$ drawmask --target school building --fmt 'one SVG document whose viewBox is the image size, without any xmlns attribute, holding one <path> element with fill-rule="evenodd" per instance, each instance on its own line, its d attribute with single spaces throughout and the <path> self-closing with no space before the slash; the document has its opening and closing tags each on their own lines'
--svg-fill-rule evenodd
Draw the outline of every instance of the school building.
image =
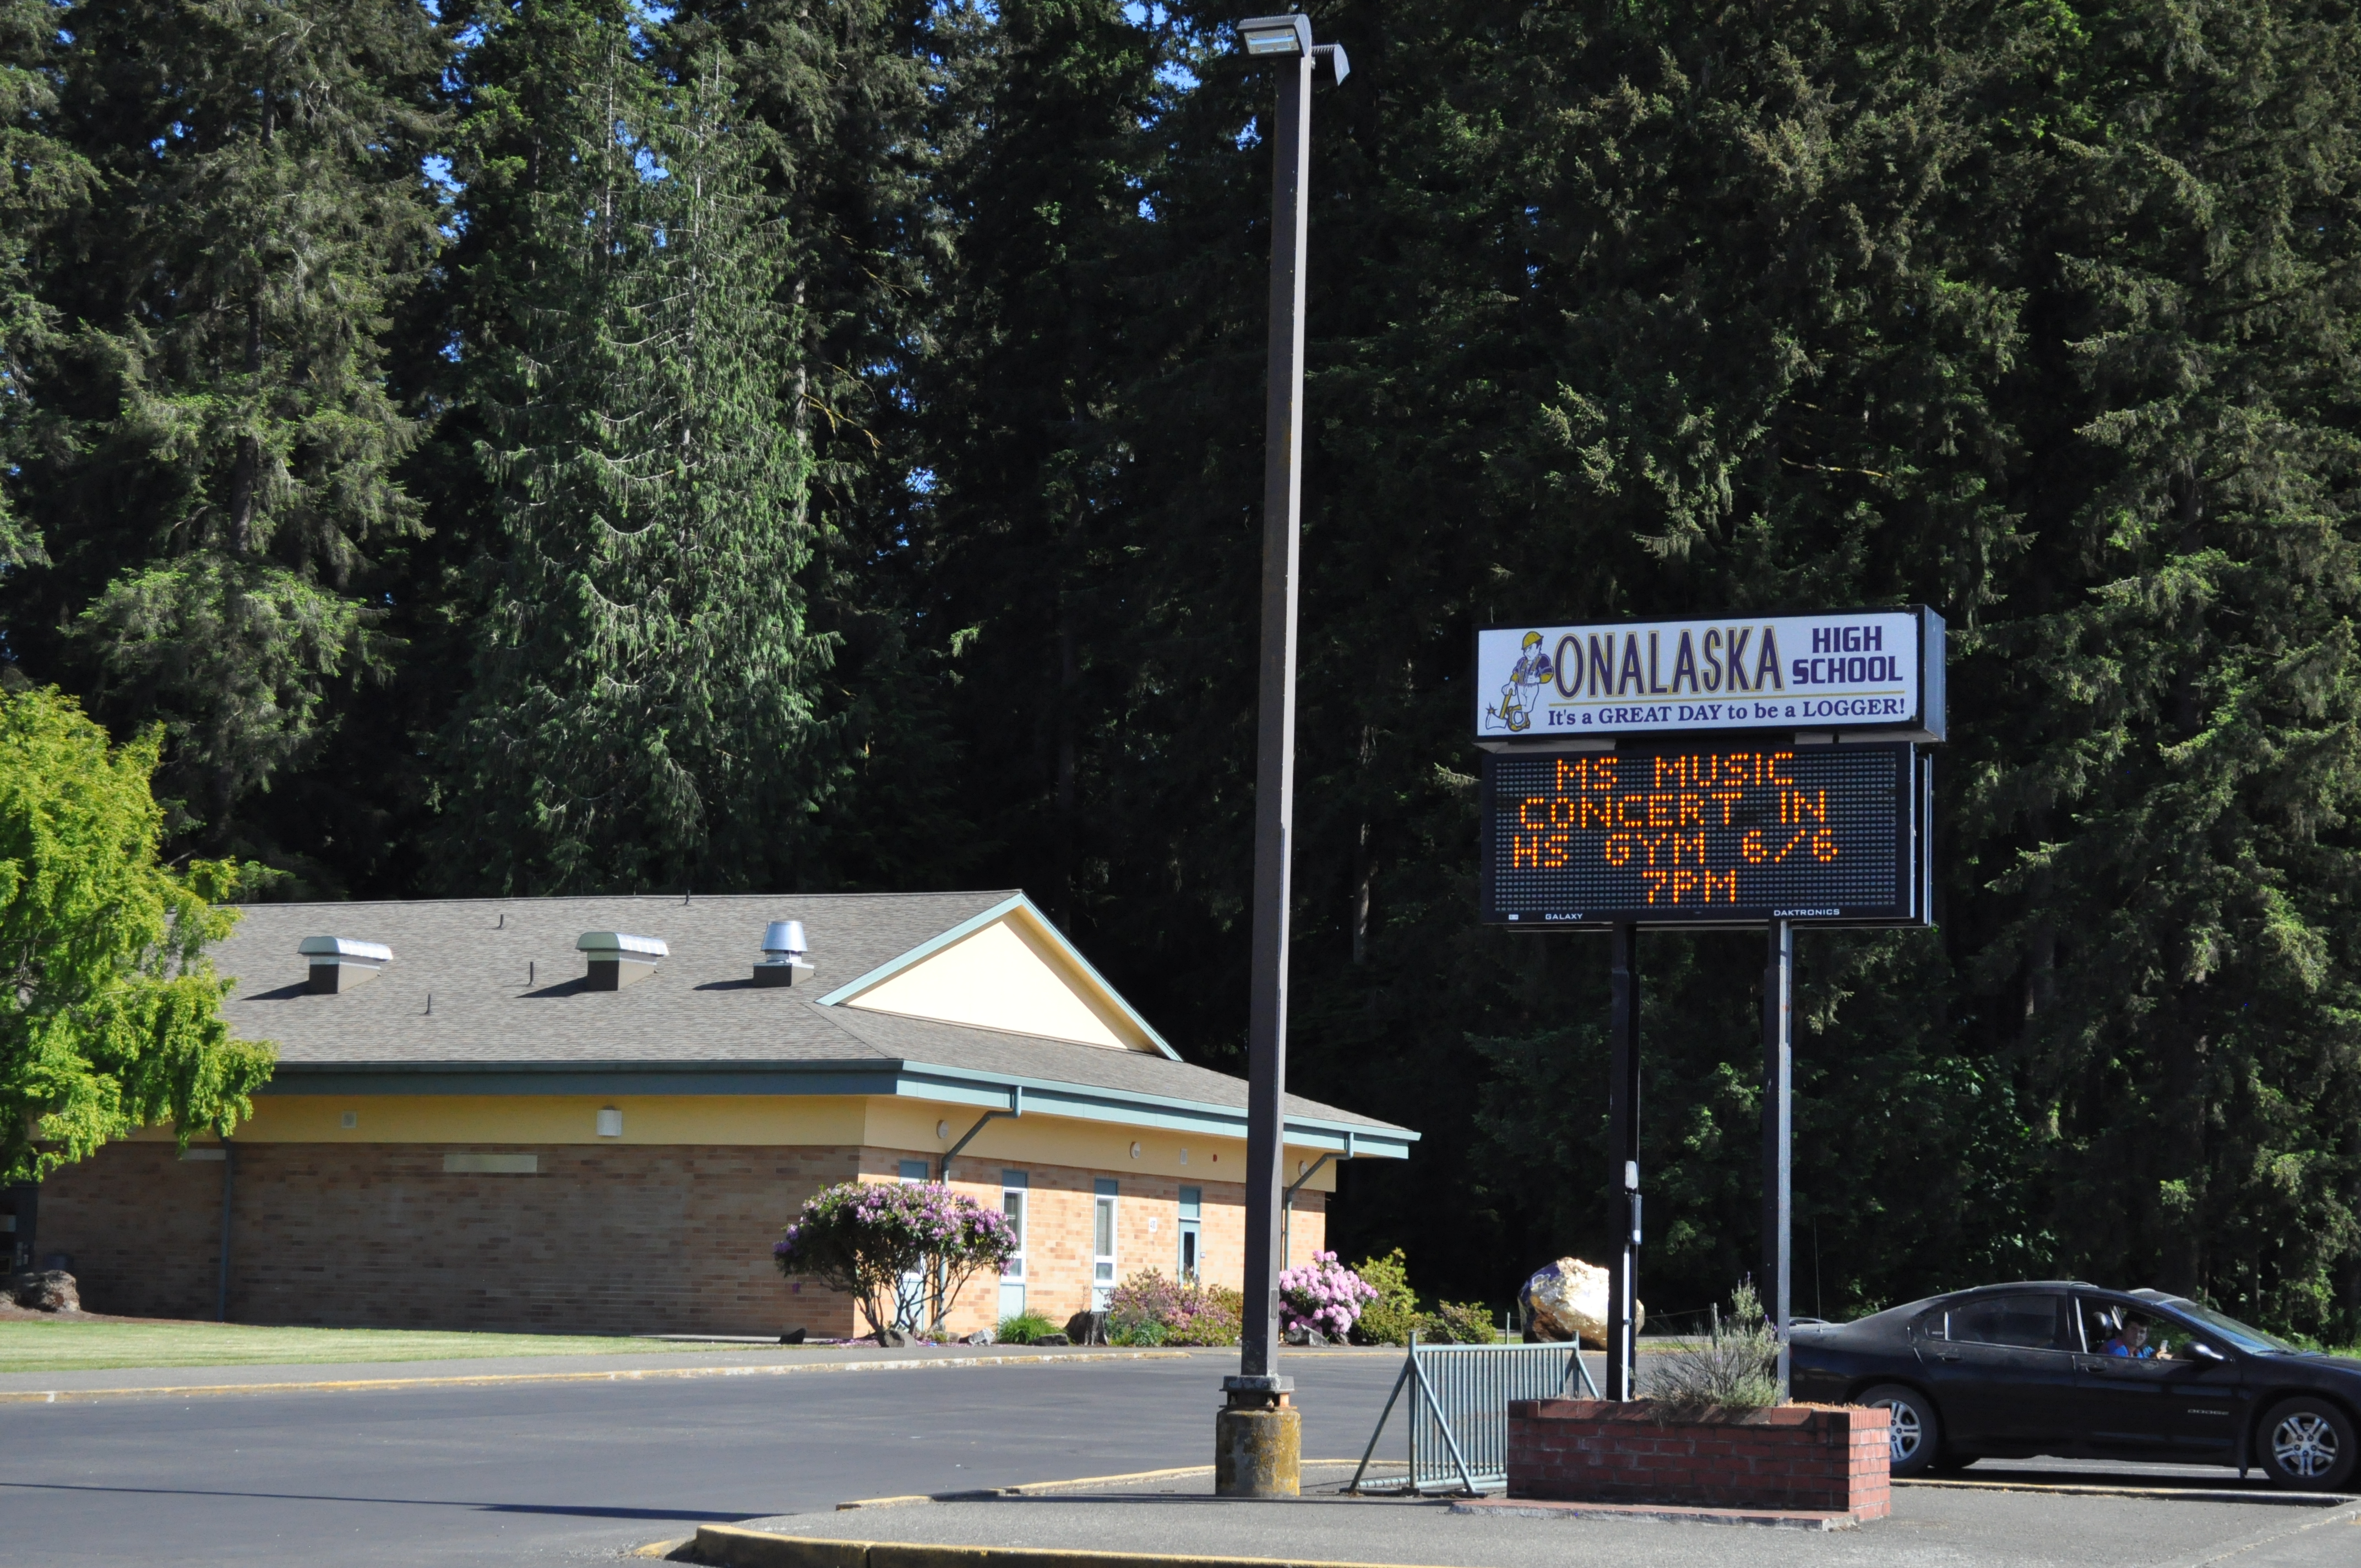
<svg viewBox="0 0 2361 1568">
<path fill-rule="evenodd" d="M 948 1320 L 961 1333 L 1027 1307 L 1060 1323 L 1147 1267 L 1235 1286 L 1242 1281 L 1246 1081 L 1185 1062 L 1019 892 L 911 894 L 564 898 L 252 905 L 215 958 L 237 981 L 224 1010 L 237 1036 L 276 1042 L 280 1064 L 247 1124 L 179 1153 L 168 1130 L 151 1130 L 2 1199 L 22 1257 L 66 1256 L 92 1311 L 276 1323 L 621 1332 L 861 1333 L 850 1299 L 776 1274 L 771 1245 L 807 1197 L 832 1182 L 940 1179 L 1016 1221 L 1022 1248 L 1001 1279 L 971 1282 Z M 1415 1132 L 1292 1096 L 1284 1128 L 1290 1260 L 1321 1249 L 1337 1160 L 1407 1157 Z"/>
</svg>

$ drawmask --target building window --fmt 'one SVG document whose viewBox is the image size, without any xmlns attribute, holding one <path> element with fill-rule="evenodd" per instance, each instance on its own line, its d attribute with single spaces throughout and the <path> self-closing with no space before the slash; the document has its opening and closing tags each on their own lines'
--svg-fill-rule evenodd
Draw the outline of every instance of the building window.
<svg viewBox="0 0 2361 1568">
<path fill-rule="evenodd" d="M 1006 1169 L 1003 1172 L 1002 1209 L 1010 1227 L 1015 1251 L 1003 1271 L 1000 1288 L 999 1315 L 1004 1319 L 1024 1313 L 1027 1301 L 1026 1264 L 1026 1215 L 1029 1178 L 1025 1170 Z"/>
<path fill-rule="evenodd" d="M 1202 1190 L 1201 1187 L 1185 1186 L 1179 1188 L 1178 1242 L 1179 1249 L 1178 1272 L 1183 1279 L 1195 1280 L 1198 1276 L 1200 1266 L 1200 1232 L 1202 1213 Z"/>
<path fill-rule="evenodd" d="M 928 1162 L 923 1159 L 902 1159 L 898 1165 L 898 1181 L 903 1184 L 923 1184 L 928 1181 L 930 1173 Z"/>
<path fill-rule="evenodd" d="M 1094 1183 L 1093 1285 L 1092 1310 L 1105 1310 L 1109 1307 L 1115 1284 L 1117 1180 L 1111 1179 L 1097 1179 Z"/>
</svg>

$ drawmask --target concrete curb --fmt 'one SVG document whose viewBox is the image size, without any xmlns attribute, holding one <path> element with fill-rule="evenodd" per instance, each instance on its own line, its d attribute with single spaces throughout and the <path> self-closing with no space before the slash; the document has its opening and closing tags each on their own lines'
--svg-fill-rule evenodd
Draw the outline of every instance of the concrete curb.
<svg viewBox="0 0 2361 1568">
<path fill-rule="evenodd" d="M 1450 1512 L 1464 1516 L 1495 1515 L 1537 1519 L 1600 1519 L 1795 1529 L 1814 1531 L 1855 1530 L 1862 1520 L 1849 1513 L 1817 1510 L 1792 1510 L 1633 1504 L 1599 1504 L 1547 1500 L 1479 1498 L 1453 1501 Z"/>
<path fill-rule="evenodd" d="M 691 1542 L 672 1553 L 673 1560 L 710 1565 L 714 1568 L 1410 1568 L 1400 1564 L 1382 1565 L 1293 1557 L 1275 1558 L 1114 1552 L 1075 1549 L 1037 1549 L 859 1541 L 785 1535 L 729 1526 L 701 1526 Z"/>
<path fill-rule="evenodd" d="M 932 1494 L 890 1496 L 841 1501 L 836 1505 L 837 1512 L 938 1503 L 994 1500 L 1104 1487 L 1127 1483 L 1142 1483 L 1212 1475 L 1216 1468 L 1210 1464 L 1017 1485 L 1004 1487 L 966 1489 Z M 1359 1463 L 1354 1459 L 1301 1460 L 1301 1470 L 1352 1467 Z"/>
<path fill-rule="evenodd" d="M 69 1402 L 128 1398 L 159 1398 L 315 1392 L 342 1392 L 526 1384 L 581 1383 L 846 1373 L 875 1373 L 1005 1366 L 1053 1365 L 1087 1362 L 1189 1359 L 1189 1352 L 1180 1350 L 983 1356 L 916 1360 L 711 1367 L 650 1368 L 556 1373 L 509 1373 L 435 1377 L 299 1381 L 175 1387 L 0 1391 L 0 1405 Z"/>
</svg>

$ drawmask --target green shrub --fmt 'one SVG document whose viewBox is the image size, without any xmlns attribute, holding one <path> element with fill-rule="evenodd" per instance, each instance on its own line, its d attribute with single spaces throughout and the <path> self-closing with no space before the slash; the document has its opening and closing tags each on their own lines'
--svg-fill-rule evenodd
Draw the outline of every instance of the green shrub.
<svg viewBox="0 0 2361 1568">
<path fill-rule="evenodd" d="M 1426 1317 L 1422 1337 L 1435 1341 L 1465 1344 L 1497 1343 L 1500 1338 L 1499 1326 L 1484 1304 L 1438 1302 L 1433 1311 Z"/>
<path fill-rule="evenodd" d="M 1412 1330 L 1425 1331 L 1414 1294 L 1407 1280 L 1407 1261 L 1403 1250 L 1398 1247 L 1385 1256 L 1364 1259 L 1354 1270 L 1366 1283 L 1378 1290 L 1378 1298 L 1365 1304 L 1354 1327 L 1354 1337 L 1358 1343 L 1405 1344 Z"/>
<path fill-rule="evenodd" d="M 1028 1310 L 1022 1313 L 1001 1319 L 996 1330 L 996 1338 L 1000 1343 L 1015 1344 L 1029 1344 L 1050 1333 L 1060 1331 L 1057 1325 L 1041 1314 Z"/>
<path fill-rule="evenodd" d="M 1764 1320 L 1754 1288 L 1743 1282 L 1735 1288 L 1731 1314 L 1722 1319 L 1713 1338 L 1702 1345 L 1692 1343 L 1661 1358 L 1651 1379 L 1650 1397 L 1660 1415 L 1687 1420 L 1720 1409 L 1752 1409 L 1776 1404 L 1780 1396 L 1774 1373 L 1778 1347 L 1775 1333 Z"/>
</svg>

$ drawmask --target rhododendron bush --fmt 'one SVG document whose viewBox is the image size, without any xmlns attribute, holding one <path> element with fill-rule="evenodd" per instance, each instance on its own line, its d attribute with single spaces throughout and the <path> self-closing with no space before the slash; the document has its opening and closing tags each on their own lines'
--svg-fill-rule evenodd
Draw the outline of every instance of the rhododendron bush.
<svg viewBox="0 0 2361 1568">
<path fill-rule="evenodd" d="M 1203 1286 L 1192 1278 L 1173 1279 L 1154 1269 L 1135 1273 L 1113 1292 L 1108 1310 L 1108 1336 L 1115 1345 L 1231 1346 L 1239 1343 L 1243 1300 L 1238 1291 L 1221 1286 Z"/>
<path fill-rule="evenodd" d="M 1284 1270 L 1278 1280 L 1284 1330 L 1309 1329 L 1338 1341 L 1345 1338 L 1365 1304 L 1378 1298 L 1378 1290 L 1338 1261 L 1336 1252 L 1315 1252 L 1312 1264 Z"/>
<path fill-rule="evenodd" d="M 938 1183 L 844 1184 L 828 1188 L 808 1201 L 773 1248 L 781 1274 L 811 1278 L 853 1296 L 873 1333 L 890 1327 L 916 1331 L 930 1288 L 940 1291 L 935 1319 L 946 1316 L 966 1280 L 987 1269 L 996 1276 L 1016 1250 L 1014 1236 L 1005 1216 Z"/>
</svg>

